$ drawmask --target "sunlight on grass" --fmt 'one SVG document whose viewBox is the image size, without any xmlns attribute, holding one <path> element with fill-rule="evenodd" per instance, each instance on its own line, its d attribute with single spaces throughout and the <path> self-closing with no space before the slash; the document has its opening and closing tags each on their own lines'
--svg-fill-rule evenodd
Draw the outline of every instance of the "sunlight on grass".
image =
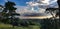
<svg viewBox="0 0 60 29">
<path fill-rule="evenodd" d="M 0 23 L 0 27 L 12 27 L 12 25 L 11 25 Z"/>
</svg>

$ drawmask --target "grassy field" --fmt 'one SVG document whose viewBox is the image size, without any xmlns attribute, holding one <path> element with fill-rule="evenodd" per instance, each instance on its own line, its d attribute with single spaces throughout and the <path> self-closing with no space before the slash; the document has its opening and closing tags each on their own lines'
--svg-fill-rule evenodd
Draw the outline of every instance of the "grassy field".
<svg viewBox="0 0 60 29">
<path fill-rule="evenodd" d="M 12 25 L 0 23 L 0 29 L 36 29 L 40 29 L 39 26 L 33 25 L 34 26 L 30 25 L 29 27 L 21 27 L 23 26 L 20 27 L 16 26 L 13 28 Z"/>
</svg>

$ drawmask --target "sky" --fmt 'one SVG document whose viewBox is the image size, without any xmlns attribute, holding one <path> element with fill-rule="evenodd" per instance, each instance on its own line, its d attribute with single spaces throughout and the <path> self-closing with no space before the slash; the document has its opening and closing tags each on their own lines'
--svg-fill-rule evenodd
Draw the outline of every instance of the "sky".
<svg viewBox="0 0 60 29">
<path fill-rule="evenodd" d="M 27 5 L 26 2 L 32 1 L 30 0 L 8 0 L 9 1 L 15 2 L 17 6 L 18 5 L 21 6 L 26 6 Z M 4 5 L 5 2 L 7 2 L 7 0 L 2 0 L 0 0 L 0 4 Z"/>
<path fill-rule="evenodd" d="M 17 6 L 27 6 L 26 2 L 28 2 L 31 3 L 33 0 L 8 0 L 9 1 L 15 2 Z M 56 2 L 57 0 L 45 0 L 45 1 L 42 1 L 43 3 L 50 3 L 50 5 L 56 5 Z M 4 5 L 5 2 L 7 2 L 7 0 L 0 0 L 0 3 L 1 5 Z M 34 0 L 36 2 L 37 0 Z M 40 1 L 41 1 L 41 0 Z M 36 4 L 37 4 L 37 3 Z"/>
<path fill-rule="evenodd" d="M 51 8 L 57 8 L 58 7 L 57 0 L 8 0 L 8 1 L 15 2 L 16 6 L 14 6 L 18 9 L 15 11 L 22 14 L 26 12 L 30 13 L 34 12 L 32 13 L 44 13 L 45 9 L 51 7 L 49 8 L 53 7 Z M 0 0 L 0 5 L 3 5 L 4 7 L 5 2 L 7 2 L 7 0 Z M 50 15 L 49 13 L 48 15 Z"/>
</svg>

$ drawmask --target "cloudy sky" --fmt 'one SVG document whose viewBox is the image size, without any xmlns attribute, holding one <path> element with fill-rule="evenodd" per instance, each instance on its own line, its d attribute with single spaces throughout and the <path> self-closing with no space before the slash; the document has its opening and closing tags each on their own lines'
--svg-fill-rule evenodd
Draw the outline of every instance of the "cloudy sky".
<svg viewBox="0 0 60 29">
<path fill-rule="evenodd" d="M 21 13 L 22 13 L 29 12 L 27 13 L 31 12 L 40 13 L 44 13 L 45 9 L 51 7 L 55 8 L 58 7 L 57 0 L 8 0 L 9 1 L 15 2 L 16 4 L 15 8 L 16 7 L 17 8 L 16 12 Z M 3 7 L 6 1 L 7 3 L 7 0 L 2 0 L 0 0 L 0 5 L 3 5 Z M 48 15 L 49 15 L 49 14 L 48 13 Z"/>
</svg>

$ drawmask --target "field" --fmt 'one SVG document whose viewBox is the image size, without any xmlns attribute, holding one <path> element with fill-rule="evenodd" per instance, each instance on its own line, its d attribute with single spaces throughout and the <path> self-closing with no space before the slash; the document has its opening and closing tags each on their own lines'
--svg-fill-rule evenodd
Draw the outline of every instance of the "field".
<svg viewBox="0 0 60 29">
<path fill-rule="evenodd" d="M 30 27 L 25 27 L 19 26 L 21 27 L 16 26 L 13 28 L 12 25 L 0 23 L 0 29 L 36 29 L 40 29 L 39 26 L 33 25 L 28 26 Z"/>
</svg>

